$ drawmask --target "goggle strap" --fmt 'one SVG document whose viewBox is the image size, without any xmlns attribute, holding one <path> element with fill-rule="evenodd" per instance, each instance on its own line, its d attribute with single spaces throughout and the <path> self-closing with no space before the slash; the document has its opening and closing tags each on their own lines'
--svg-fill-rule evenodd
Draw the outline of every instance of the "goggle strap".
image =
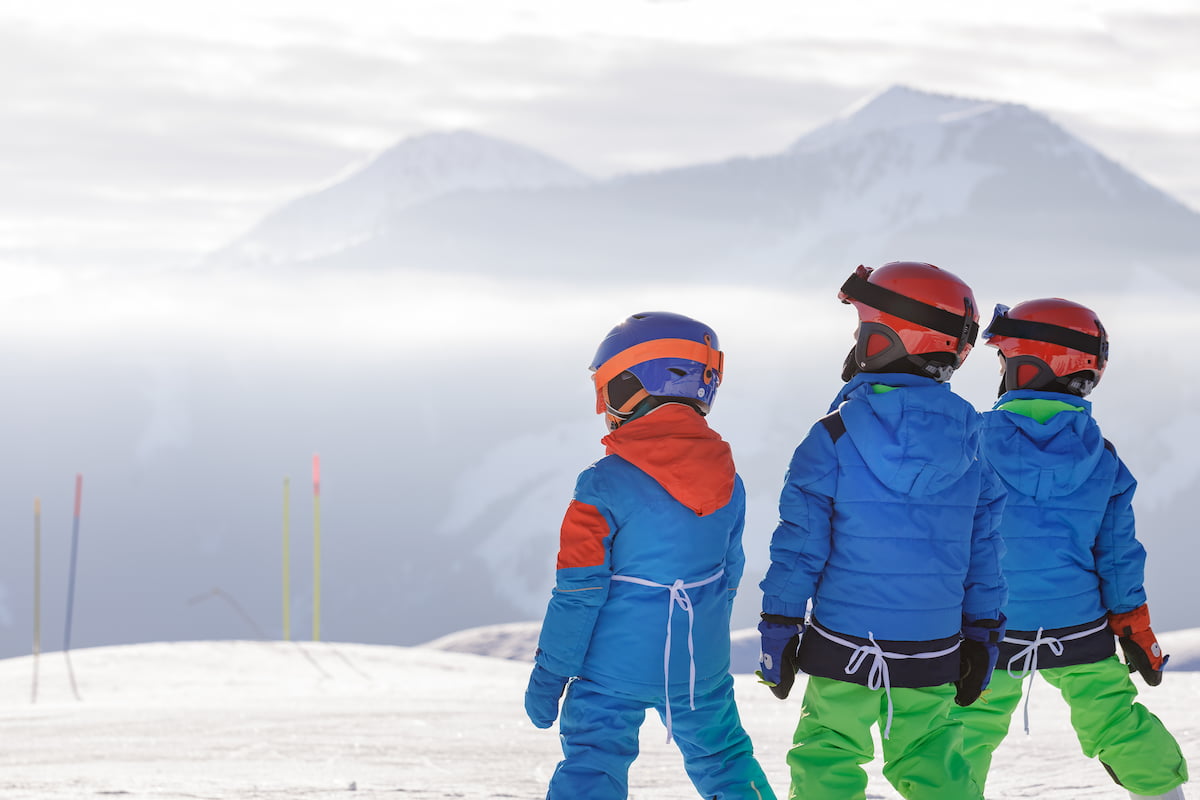
<svg viewBox="0 0 1200 800">
<path fill-rule="evenodd" d="M 985 335 L 989 338 L 996 336 L 1002 336 L 1054 344 L 1076 350 L 1102 359 L 1104 341 L 1101 336 L 1087 334 L 1076 330 L 1048 323 L 1029 320 L 1014 319 L 1007 316 L 997 316 L 989 326 Z"/>
<path fill-rule="evenodd" d="M 979 324 L 971 318 L 973 309 L 966 303 L 966 313 L 958 314 L 924 303 L 870 282 L 857 272 L 849 277 L 841 288 L 841 293 L 849 299 L 857 301 L 888 314 L 939 332 L 956 339 L 958 343 L 958 351 L 962 352 L 966 344 L 974 345 L 979 331 Z"/>
<path fill-rule="evenodd" d="M 632 367 L 650 360 L 665 358 L 673 358 L 694 361 L 705 365 L 704 383 L 711 383 L 713 371 L 719 376 L 723 373 L 724 353 L 711 347 L 707 335 L 704 343 L 683 339 L 654 339 L 634 345 L 616 354 L 597 369 L 592 376 L 596 387 L 601 388 L 622 372 Z"/>
<path fill-rule="evenodd" d="M 605 389 L 605 411 L 619 417 L 627 417 L 633 412 L 637 405 L 650 396 L 648 392 L 644 389 L 640 389 L 634 394 L 619 407 L 613 407 L 607 398 L 607 392 Z"/>
</svg>

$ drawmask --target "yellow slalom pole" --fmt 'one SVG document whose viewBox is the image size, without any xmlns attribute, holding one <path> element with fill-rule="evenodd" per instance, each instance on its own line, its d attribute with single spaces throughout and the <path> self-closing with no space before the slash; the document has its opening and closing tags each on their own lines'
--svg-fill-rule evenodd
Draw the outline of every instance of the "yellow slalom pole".
<svg viewBox="0 0 1200 800">
<path fill-rule="evenodd" d="M 320 532 L 320 463 L 318 454 L 314 454 L 312 467 L 313 477 L 313 513 L 314 537 L 313 580 L 314 584 L 313 597 L 313 641 L 320 641 L 320 611 L 321 607 L 320 564 L 321 547 Z"/>
<path fill-rule="evenodd" d="M 285 477 L 283 484 L 283 529 L 282 552 L 282 626 L 283 638 L 286 642 L 291 639 L 290 632 L 290 479 Z"/>
<path fill-rule="evenodd" d="M 73 617 L 73 611 L 77 564 L 78 543 L 81 513 L 82 487 L 82 473 L 76 474 L 74 509 L 67 601 L 63 651 L 74 696 L 77 700 L 81 700 L 70 659 L 70 645 Z"/>
<path fill-rule="evenodd" d="M 36 703 L 38 686 L 38 666 L 41 647 L 40 640 L 40 628 L 41 606 L 40 600 L 41 578 L 41 509 L 40 498 L 35 497 L 34 506 L 34 579 L 33 583 L 34 595 L 33 652 L 33 671 L 32 694 L 31 702 Z"/>
</svg>

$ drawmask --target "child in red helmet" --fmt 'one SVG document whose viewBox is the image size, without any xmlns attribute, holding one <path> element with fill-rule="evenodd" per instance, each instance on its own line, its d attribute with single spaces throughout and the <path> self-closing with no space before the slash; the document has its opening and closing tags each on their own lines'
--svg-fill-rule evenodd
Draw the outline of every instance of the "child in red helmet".
<svg viewBox="0 0 1200 800">
<path fill-rule="evenodd" d="M 832 413 L 815 423 L 793 456 L 780 501 L 780 520 L 771 540 L 771 564 L 763 582 L 761 677 L 778 697 L 786 698 L 799 668 L 809 675 L 789 761 L 792 776 L 791 797 L 803 800 L 864 800 L 868 779 L 861 765 L 873 759 L 873 725 L 881 729 L 885 777 L 910 800 L 983 800 L 962 752 L 961 727 L 949 717 L 954 703 L 972 703 L 988 682 L 1003 628 L 1004 581 L 999 567 L 1003 546 L 997 531 L 1004 493 L 993 473 L 977 460 L 980 414 L 945 383 L 968 355 L 978 330 L 972 290 L 953 274 L 924 262 L 893 262 L 872 270 L 861 266 L 843 285 L 839 298 L 854 305 L 859 322 Z"/>
<path fill-rule="evenodd" d="M 638 753 L 638 732 L 648 710 L 656 709 L 682 754 L 684 767 L 701 796 L 726 800 L 775 800 L 737 713 L 730 670 L 729 610 L 745 564 L 741 545 L 746 497 L 728 446 L 705 421 L 724 372 L 716 334 L 707 325 L 679 314 L 655 312 L 633 315 L 612 330 L 602 342 L 591 365 L 597 396 L 597 412 L 605 414 L 610 434 L 602 440 L 609 454 L 581 473 L 561 528 L 555 589 L 548 606 L 525 699 L 526 712 L 537 727 L 552 726 L 565 688 L 559 730 L 564 756 L 550 780 L 547 800 L 621 800 L 628 795 L 628 769 Z"/>
<path fill-rule="evenodd" d="M 1116 782 L 1137 798 L 1181 798 L 1188 772 L 1178 744 L 1160 721 L 1135 699 L 1137 692 L 1129 673 L 1138 672 L 1150 687 L 1159 685 L 1167 661 L 1151 629 L 1143 581 L 1145 551 L 1136 538 L 1131 504 L 1136 482 L 1091 415 L 1091 404 L 1085 398 L 1099 381 L 1108 361 L 1108 335 L 1093 310 L 1068 300 L 1049 298 L 1025 301 L 1010 309 L 1000 305 L 984 337 L 998 350 L 1003 366 L 999 400 L 985 418 L 982 454 L 1006 484 L 1008 499 L 1000 529 L 1009 547 L 1002 566 L 1009 583 L 1008 632 L 1000 647 L 1000 663 L 984 701 L 954 711 L 964 725 L 965 750 L 979 784 L 985 783 L 993 753 L 1007 734 L 1012 716 L 1021 700 L 1023 678 L 1036 672 L 1063 694 L 1084 754 L 1098 758 Z M 1117 637 L 1129 667 L 1118 662 L 1113 635 Z"/>
</svg>

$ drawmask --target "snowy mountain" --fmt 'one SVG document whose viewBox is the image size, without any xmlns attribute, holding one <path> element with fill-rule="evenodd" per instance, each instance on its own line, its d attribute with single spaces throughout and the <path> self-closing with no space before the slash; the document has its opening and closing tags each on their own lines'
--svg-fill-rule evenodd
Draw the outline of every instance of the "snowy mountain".
<svg viewBox="0 0 1200 800">
<path fill-rule="evenodd" d="M 33 659 L 28 656 L 0 661 L 0 723 L 9 735 L 0 753 L 0 795 L 13 800 L 76 800 L 81 797 L 116 795 L 170 800 L 299 797 L 327 800 L 344 797 L 483 800 L 541 796 L 561 752 L 556 730 L 536 730 L 524 716 L 522 701 L 529 664 L 477 655 L 418 648 L 326 643 L 216 641 L 147 644 L 75 650 L 71 660 L 80 698 L 74 697 L 62 653 L 43 653 L 38 664 L 37 702 L 32 702 Z M 1127 800 L 1098 763 L 1080 754 L 1064 702 L 1044 683 L 1031 692 L 1029 735 L 1015 729 L 997 752 L 989 777 L 988 798 L 999 800 L 1036 797 L 1046 800 Z M 786 756 L 800 711 L 803 675 L 789 700 L 780 702 L 747 674 L 734 679 L 740 715 L 775 793 L 785 797 L 788 780 Z M 653 713 L 643 727 L 639 756 L 631 771 L 630 800 L 694 800 L 696 794 Z M 1200 758 L 1200 734 L 1194 710 L 1200 705 L 1200 673 L 1171 674 L 1160 687 L 1142 690 L 1138 699 L 1160 717 L 1177 738 L 1193 771 Z M 896 800 L 901 796 L 883 779 L 878 758 L 866 766 L 872 800 Z"/>
<path fill-rule="evenodd" d="M 1098 286 L 1121 289 L 1135 265 L 1149 265 L 1190 284 L 1200 245 L 1200 216 L 1140 179 L 1037 112 L 1020 105 L 931 94 L 900 86 L 882 91 L 773 156 L 737 159 L 586 183 L 557 172 L 559 180 L 482 192 L 445 192 L 387 206 L 339 252 L 326 249 L 321 264 L 333 268 L 411 269 L 577 281 L 601 271 L 610 278 L 680 280 L 790 286 L 828 270 L 904 257 L 925 260 L 979 276 L 978 285 L 993 285 L 996 270 L 1009 279 L 1061 274 L 1063 282 L 1085 279 Z M 318 227 L 323 214 L 312 204 L 306 218 Z M 359 188 L 343 184 L 336 192 L 355 193 Z"/>
<path fill-rule="evenodd" d="M 310 195 L 300 197 L 274 212 L 242 237 L 212 257 L 214 262 L 242 266 L 264 266 L 302 262 L 345 250 L 375 236 L 389 217 L 419 204 L 453 193 L 585 185 L 590 178 L 561 163 L 520 145 L 466 131 L 424 134 L 398 143 L 344 179 Z"/>
<path fill-rule="evenodd" d="M 816 210 L 803 225 L 822 237 L 812 252 L 834 255 L 842 250 L 838 240 L 851 241 L 869 264 L 888 259 L 887 253 L 931 253 L 933 263 L 959 265 L 965 274 L 1001 268 L 1006 281 L 1043 275 L 1049 269 L 1075 280 L 1086 277 L 1095 285 L 1121 286 L 1134 264 L 1153 263 L 1166 271 L 1190 278 L 1200 230 L 1200 217 L 1036 112 L 1020 105 L 929 94 L 895 86 L 799 140 L 787 153 L 812 171 L 828 168 L 828 177 L 816 183 Z"/>
</svg>

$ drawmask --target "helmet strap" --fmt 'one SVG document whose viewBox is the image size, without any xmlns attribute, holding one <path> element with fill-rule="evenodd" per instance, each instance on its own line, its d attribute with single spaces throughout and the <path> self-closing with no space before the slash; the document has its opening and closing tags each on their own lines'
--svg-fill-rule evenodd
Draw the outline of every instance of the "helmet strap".
<svg viewBox="0 0 1200 800">
<path fill-rule="evenodd" d="M 844 360 L 841 378 L 843 382 L 847 382 L 861 371 L 856 356 L 857 346 L 852 346 Z"/>
<path fill-rule="evenodd" d="M 1096 386 L 1095 374 L 1088 370 L 1057 378 L 1055 383 L 1064 387 L 1063 392 L 1083 398 L 1087 397 Z"/>
<path fill-rule="evenodd" d="M 624 372 L 601 388 L 599 393 L 610 431 L 614 430 L 634 416 L 640 403 L 651 397 L 632 373 Z"/>
<path fill-rule="evenodd" d="M 878 359 L 859 360 L 858 355 L 858 344 L 849 351 L 843 364 L 842 378 L 843 382 L 848 381 L 861 372 L 876 373 L 906 373 L 932 378 L 941 384 L 948 381 L 956 370 L 953 353 L 933 353 L 913 355 L 904 354 L 882 364 Z"/>
<path fill-rule="evenodd" d="M 706 416 L 705 412 L 700 408 L 698 404 L 685 398 L 652 396 L 647 394 L 643 390 L 641 399 L 636 402 L 632 410 L 625 412 L 607 411 L 606 416 L 610 431 L 614 431 L 625 424 L 646 415 L 651 411 L 661 406 L 671 404 L 683 405 L 693 409 L 701 416 Z"/>
<path fill-rule="evenodd" d="M 875 371 L 880 372 L 906 373 L 931 378 L 940 383 L 948 381 L 953 375 L 956 369 L 952 354 L 944 353 L 930 353 L 926 354 L 906 355 Z"/>
<path fill-rule="evenodd" d="M 943 383 L 951 379 L 956 369 L 953 355 L 946 353 L 932 353 L 908 356 L 908 360 L 917 366 L 917 374 L 931 377 L 939 383 Z"/>
</svg>

